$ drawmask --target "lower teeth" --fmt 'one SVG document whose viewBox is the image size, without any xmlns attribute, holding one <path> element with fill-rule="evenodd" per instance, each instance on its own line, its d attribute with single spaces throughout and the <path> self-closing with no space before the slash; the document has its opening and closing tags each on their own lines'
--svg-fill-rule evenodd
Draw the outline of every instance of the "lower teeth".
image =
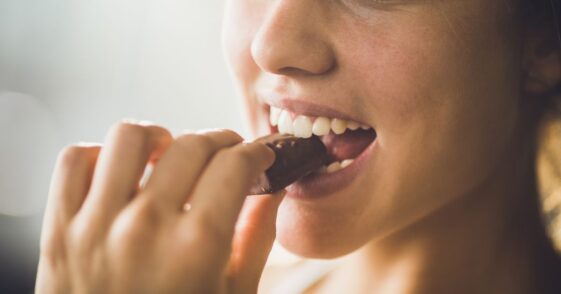
<svg viewBox="0 0 561 294">
<path fill-rule="evenodd" d="M 337 161 L 332 163 L 327 166 L 324 166 L 320 171 L 320 173 L 332 173 L 345 168 L 347 167 L 353 163 L 354 159 L 346 159 L 342 161 Z"/>
</svg>

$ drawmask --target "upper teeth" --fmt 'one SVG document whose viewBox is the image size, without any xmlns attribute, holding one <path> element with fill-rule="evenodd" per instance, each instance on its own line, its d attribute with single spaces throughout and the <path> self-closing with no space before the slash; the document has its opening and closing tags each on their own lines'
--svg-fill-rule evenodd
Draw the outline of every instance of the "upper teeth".
<svg viewBox="0 0 561 294">
<path fill-rule="evenodd" d="M 304 116 L 299 116 L 294 120 L 293 125 L 293 127 L 294 135 L 298 137 L 307 138 L 311 137 L 313 132 L 312 129 L 313 127 L 312 122 L 308 117 Z"/>
<path fill-rule="evenodd" d="M 293 122 L 290 116 L 290 112 L 282 111 L 279 118 L 278 124 L 278 128 L 280 133 L 285 133 L 292 134 L 294 133 L 293 128 Z"/>
<path fill-rule="evenodd" d="M 302 115 L 298 115 L 293 119 L 289 111 L 274 107 L 270 107 L 270 122 L 272 126 L 277 126 L 280 133 L 292 134 L 297 137 L 308 138 L 313 135 L 320 136 L 327 135 L 331 131 L 337 135 L 342 134 L 348 129 L 351 130 L 356 130 L 360 128 L 367 130 L 371 128 L 354 121 L 349 121 L 336 118 L 330 119 L 331 118 L 321 117 L 313 118 Z"/>
</svg>

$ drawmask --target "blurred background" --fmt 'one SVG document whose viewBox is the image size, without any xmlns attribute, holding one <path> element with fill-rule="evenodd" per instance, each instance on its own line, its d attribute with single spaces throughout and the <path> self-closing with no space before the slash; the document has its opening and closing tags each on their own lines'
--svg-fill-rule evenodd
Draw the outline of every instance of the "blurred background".
<svg viewBox="0 0 561 294">
<path fill-rule="evenodd" d="M 222 55 L 220 40 L 222 1 L 148 0 L 108 0 L 86 1 L 52 0 L 0 0 L 0 165 L 0 293 L 23 293 L 32 291 L 35 277 L 41 220 L 48 189 L 50 175 L 58 150 L 67 144 L 79 141 L 102 141 L 106 131 L 113 123 L 123 118 L 147 119 L 167 127 L 176 132 L 186 129 L 227 127 L 247 135 L 240 112 L 241 107 L 235 96 Z"/>
</svg>

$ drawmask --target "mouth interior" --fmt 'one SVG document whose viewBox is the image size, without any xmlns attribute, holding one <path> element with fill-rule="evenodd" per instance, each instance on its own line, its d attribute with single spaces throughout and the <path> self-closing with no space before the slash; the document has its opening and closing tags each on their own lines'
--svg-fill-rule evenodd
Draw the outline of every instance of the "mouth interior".
<svg viewBox="0 0 561 294">
<path fill-rule="evenodd" d="M 354 159 L 357 157 L 376 139 L 377 135 L 375 130 L 371 128 L 367 130 L 360 129 L 352 130 L 347 129 L 345 133 L 338 135 L 331 132 L 328 135 L 320 136 L 320 138 L 326 147 L 328 155 L 328 164 L 347 159 Z M 270 126 L 272 133 L 279 133 L 278 128 Z"/>
<path fill-rule="evenodd" d="M 344 133 L 340 135 L 336 135 L 332 133 L 320 137 L 327 149 L 330 163 L 347 159 L 353 159 L 359 156 L 376 138 L 376 132 L 372 129 L 367 130 L 360 129 L 356 130 L 348 130 Z"/>
</svg>

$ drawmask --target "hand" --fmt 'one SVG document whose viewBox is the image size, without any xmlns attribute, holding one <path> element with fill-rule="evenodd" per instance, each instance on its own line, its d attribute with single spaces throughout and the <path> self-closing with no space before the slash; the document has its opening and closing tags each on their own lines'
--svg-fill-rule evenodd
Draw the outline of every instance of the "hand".
<svg viewBox="0 0 561 294">
<path fill-rule="evenodd" d="M 231 131 L 215 131 L 193 134 L 186 134 L 174 139 L 167 130 L 157 126 L 121 123 L 111 129 L 103 146 L 70 146 L 61 152 L 53 176 L 41 240 L 41 252 L 36 289 L 37 293 L 256 293 L 259 279 L 274 239 L 276 211 L 282 197 L 274 196 L 253 196 L 248 198 L 242 214 L 242 207 L 251 183 L 274 162 L 274 152 L 260 143 L 242 143 L 242 137 Z M 144 186 L 140 187 L 139 182 L 147 165 L 153 165 L 153 172 Z M 186 203 L 190 204 L 190 210 L 184 209 Z"/>
</svg>

